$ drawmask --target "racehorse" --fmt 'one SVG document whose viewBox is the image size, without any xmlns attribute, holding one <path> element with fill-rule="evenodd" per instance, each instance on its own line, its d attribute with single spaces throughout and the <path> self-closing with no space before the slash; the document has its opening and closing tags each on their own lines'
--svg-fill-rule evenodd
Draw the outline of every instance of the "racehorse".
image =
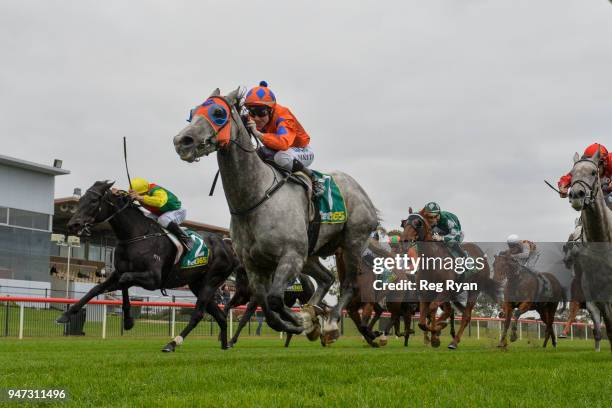
<svg viewBox="0 0 612 408">
<path fill-rule="evenodd" d="M 236 272 L 236 290 L 234 295 L 225 307 L 226 318 L 231 309 L 242 305 L 247 304 L 247 308 L 239 321 L 238 327 L 232 338 L 229 342 L 229 346 L 232 347 L 237 343 L 239 335 L 257 309 L 258 305 L 249 287 L 248 277 L 244 268 L 239 268 Z M 298 278 L 300 287 L 295 289 L 294 284 L 285 290 L 284 297 L 284 302 L 287 307 L 293 307 L 298 300 L 301 305 L 305 305 L 312 296 L 315 290 L 314 286 L 308 277 L 301 273 Z M 286 337 L 285 347 L 288 347 L 293 335 L 289 332 Z"/>
<path fill-rule="evenodd" d="M 581 271 L 581 287 L 587 300 L 591 300 L 601 313 L 606 325 L 607 337 L 612 339 L 612 272 L 609 267 L 612 241 L 612 211 L 607 207 L 601 187 L 599 174 L 600 150 L 591 158 L 586 157 L 580 158 L 577 152 L 574 156 L 574 165 L 571 171 L 572 180 L 569 193 L 569 200 L 573 209 L 581 212 L 582 232 L 583 243 L 582 248 L 577 249 L 574 259 L 574 266 L 578 265 Z"/>
<path fill-rule="evenodd" d="M 377 211 L 366 193 L 353 178 L 343 172 L 330 172 L 344 198 L 348 214 L 346 222 L 329 224 L 321 222 L 317 241 L 309 249 L 308 228 L 313 214 L 310 195 L 301 184 L 290 182 L 289 177 L 260 158 L 252 144 L 250 135 L 239 113 L 242 108 L 239 88 L 223 98 L 217 88 L 207 100 L 194 110 L 191 123 L 177 134 L 173 140 L 176 151 L 183 161 L 196 162 L 200 157 L 216 152 L 222 183 L 231 215 L 230 229 L 236 252 L 246 270 L 257 302 L 263 309 L 268 325 L 276 330 L 295 334 L 314 330 L 317 317 L 304 309 L 297 315 L 284 305 L 283 294 L 287 284 L 301 272 L 313 277 L 317 283 L 316 291 L 309 303 L 313 305 L 322 305 L 323 298 L 333 283 L 333 274 L 319 262 L 319 258 L 333 255 L 340 247 L 346 270 L 338 302 L 323 323 L 323 336 L 329 344 L 339 337 L 338 321 L 343 310 L 351 300 L 355 291 L 361 257 L 369 236 L 378 224 Z"/>
<path fill-rule="evenodd" d="M 571 283 L 571 291 L 570 304 L 568 316 L 562 332 L 558 337 L 561 338 L 566 338 L 572 326 L 576 319 L 577 314 L 580 309 L 586 309 L 590 314 L 593 324 L 593 335 L 595 343 L 595 351 L 600 352 L 600 342 L 602 337 L 601 328 L 601 316 L 599 311 L 593 302 L 586 302 L 584 294 L 581 285 L 582 272 L 579 265 L 575 264 L 574 259 L 579 250 L 577 247 L 581 246 L 580 237 L 581 234 L 571 234 L 567 242 L 563 248 L 564 256 L 563 260 L 566 267 L 574 270 L 574 276 Z M 578 227 L 579 232 L 581 233 L 581 227 Z"/>
<path fill-rule="evenodd" d="M 517 338 L 517 323 L 520 316 L 530 310 L 535 310 L 539 313 L 541 320 L 546 324 L 545 337 L 543 347 L 547 346 L 549 337 L 554 348 L 557 343 L 553 327 L 555 314 L 560 300 L 564 299 L 564 291 L 556 277 L 549 273 L 537 274 L 521 264 L 508 253 L 503 252 L 495 256 L 493 267 L 499 277 L 506 278 L 506 284 L 504 294 L 504 302 L 502 307 L 505 320 L 502 335 L 498 347 L 507 348 L 507 333 L 512 317 L 514 308 L 514 321 L 510 340 L 514 342 Z M 548 294 L 544 289 L 543 285 L 549 285 Z M 517 298 L 521 300 L 512 300 Z M 562 306 L 565 307 L 565 301 Z"/>
<path fill-rule="evenodd" d="M 214 300 L 215 292 L 240 265 L 230 246 L 220 236 L 210 233 L 201 234 L 204 243 L 209 249 L 208 264 L 189 268 L 181 268 L 176 262 L 177 248 L 160 225 L 145 215 L 128 195 L 111 191 L 113 182 L 98 181 L 86 191 L 79 201 L 77 211 L 68 222 L 68 229 L 73 233 L 89 235 L 91 227 L 104 222 L 109 223 L 118 240 L 114 262 L 115 269 L 105 281 L 95 286 L 84 296 L 57 319 L 57 323 L 65 323 L 91 299 L 103 293 L 122 290 L 124 315 L 133 327 L 133 321 L 130 317 L 128 287 L 139 286 L 147 290 L 166 289 L 188 286 L 197 298 L 189 323 L 181 333 L 165 346 L 161 351 L 172 352 L 197 325 L 203 317 L 204 311 L 210 313 L 220 327 L 220 338 L 222 350 L 227 348 L 227 326 L 225 316 Z"/>
<path fill-rule="evenodd" d="M 499 295 L 500 284 L 489 277 L 490 273 L 489 266 L 485 259 L 485 254 L 478 246 L 472 243 L 465 243 L 460 245 L 470 258 L 484 260 L 482 267 L 478 268 L 466 278 L 454 272 L 454 268 L 444 268 L 441 262 L 423 262 L 416 273 L 416 282 L 426 281 L 431 284 L 445 285 L 449 282 L 459 282 L 463 285 L 468 284 L 476 284 L 477 289 L 468 291 L 466 306 L 461 305 L 456 291 L 443 290 L 435 293 L 428 291 L 419 291 L 419 326 L 422 330 L 431 332 L 431 345 L 438 348 L 440 344 L 439 333 L 445 325 L 441 323 L 449 317 L 452 311 L 451 303 L 457 307 L 462 313 L 461 324 L 458 332 L 448 346 L 449 349 L 456 349 L 461 339 L 463 332 L 471 320 L 471 314 L 480 293 L 484 292 L 496 301 Z M 402 240 L 409 245 L 408 253 L 413 260 L 420 256 L 423 260 L 442 260 L 454 257 L 445 243 L 433 241 L 432 228 L 422 209 L 419 213 L 413 213 L 411 208 L 407 219 L 402 221 L 401 225 L 403 229 Z M 439 306 L 443 306 L 443 312 L 440 317 L 436 317 L 436 313 Z M 431 323 L 426 324 L 429 318 Z"/>
</svg>

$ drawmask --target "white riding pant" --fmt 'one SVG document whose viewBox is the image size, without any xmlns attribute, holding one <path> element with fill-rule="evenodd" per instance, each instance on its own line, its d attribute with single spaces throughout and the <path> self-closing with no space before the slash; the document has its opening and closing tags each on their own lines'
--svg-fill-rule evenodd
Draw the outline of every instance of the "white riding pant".
<svg viewBox="0 0 612 408">
<path fill-rule="evenodd" d="M 186 208 L 179 208 L 179 209 L 171 211 L 166 212 L 162 215 L 158 216 L 152 213 L 146 214 L 149 218 L 156 220 L 159 224 L 165 228 L 167 227 L 169 223 L 174 222 L 178 225 L 180 225 L 185 221 L 186 217 Z"/>
<path fill-rule="evenodd" d="M 271 159 L 280 167 L 289 171 L 291 171 L 293 166 L 293 160 L 296 159 L 306 167 L 310 166 L 314 160 L 314 153 L 310 146 L 307 146 L 303 148 L 295 147 L 291 147 L 287 150 L 281 151 L 276 151 L 264 146 L 261 149 L 266 158 Z"/>
</svg>

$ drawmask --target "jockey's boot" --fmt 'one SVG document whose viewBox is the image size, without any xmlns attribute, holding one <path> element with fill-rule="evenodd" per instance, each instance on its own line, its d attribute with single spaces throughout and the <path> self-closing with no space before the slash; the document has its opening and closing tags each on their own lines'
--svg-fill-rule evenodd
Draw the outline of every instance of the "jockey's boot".
<svg viewBox="0 0 612 408">
<path fill-rule="evenodd" d="M 174 222 L 170 222 L 166 228 L 173 234 L 178 238 L 181 243 L 185 248 L 188 253 L 193 249 L 193 244 L 192 240 L 181 228 L 178 224 Z"/>
<path fill-rule="evenodd" d="M 311 179 L 313 192 L 314 197 L 319 197 L 323 195 L 325 191 L 325 187 L 321 181 L 312 171 L 312 170 L 306 167 L 297 159 L 293 159 L 292 172 L 300 171 L 307 175 Z"/>
</svg>

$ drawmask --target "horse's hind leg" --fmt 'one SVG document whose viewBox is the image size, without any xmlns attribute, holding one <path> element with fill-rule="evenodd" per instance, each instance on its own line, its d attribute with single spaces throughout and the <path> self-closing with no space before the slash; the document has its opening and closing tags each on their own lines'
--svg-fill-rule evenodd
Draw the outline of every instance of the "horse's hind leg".
<svg viewBox="0 0 612 408">
<path fill-rule="evenodd" d="M 131 315 L 131 308 L 128 288 L 122 288 L 122 300 L 123 322 L 124 330 L 131 330 L 134 325 L 134 320 Z"/>
<path fill-rule="evenodd" d="M 68 323 L 70 319 L 70 315 L 74 314 L 78 311 L 93 298 L 101 294 L 113 291 L 120 289 L 119 280 L 120 273 L 116 269 L 105 281 L 95 286 L 86 293 L 78 302 L 74 304 L 55 321 L 58 323 Z"/>
<path fill-rule="evenodd" d="M 503 330 L 501 334 L 499 343 L 497 347 L 503 348 L 507 348 L 507 333 L 511 323 L 512 315 L 513 310 L 511 302 L 506 302 L 503 304 L 504 318 L 504 323 Z"/>
<path fill-rule="evenodd" d="M 302 273 L 313 278 L 317 282 L 317 286 L 311 297 L 307 302 L 309 304 L 318 306 L 322 304 L 323 299 L 333 284 L 335 279 L 333 273 L 321 264 L 318 257 L 312 256 L 307 259 L 302 270 Z"/>
<path fill-rule="evenodd" d="M 285 342 L 284 347 L 288 347 L 290 343 L 293 336 L 293 334 L 289 333 L 288 332 L 286 338 Z"/>
<path fill-rule="evenodd" d="M 229 347 L 233 347 L 237 342 L 240 334 L 242 330 L 250 320 L 252 316 L 255 312 L 257 308 L 257 304 L 254 299 L 248 303 L 245 312 L 242 316 L 239 322 L 238 327 L 232 338 L 229 343 Z"/>
<path fill-rule="evenodd" d="M 568 317 L 563 329 L 562 333 L 557 337 L 562 338 L 566 338 L 570 330 L 572 325 L 576 319 L 577 314 L 580 308 L 580 302 L 573 299 L 570 303 L 570 307 Z"/>
<path fill-rule="evenodd" d="M 600 312 L 596 306 L 591 302 L 586 302 L 586 307 L 590 314 L 593 321 L 593 332 L 595 344 L 595 351 L 598 352 L 600 351 L 600 343 L 602 338 L 601 325 L 601 316 Z"/>
<path fill-rule="evenodd" d="M 219 337 L 221 342 L 221 349 L 228 349 L 227 336 L 227 322 L 224 314 L 215 301 L 211 301 L 206 304 L 206 311 L 214 318 L 220 329 Z"/>
<path fill-rule="evenodd" d="M 597 306 L 600 311 L 605 323 L 608 339 L 612 339 L 612 303 L 601 302 L 597 302 Z M 610 340 L 610 345 L 612 350 L 612 340 Z"/>
</svg>

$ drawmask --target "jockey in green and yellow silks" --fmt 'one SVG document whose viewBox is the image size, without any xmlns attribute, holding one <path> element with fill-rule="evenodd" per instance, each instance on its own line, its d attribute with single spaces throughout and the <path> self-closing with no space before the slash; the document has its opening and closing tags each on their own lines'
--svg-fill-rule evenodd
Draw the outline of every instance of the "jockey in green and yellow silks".
<svg viewBox="0 0 612 408">
<path fill-rule="evenodd" d="M 275 94 L 268 87 L 266 81 L 261 81 L 259 86 L 253 88 L 246 94 L 245 105 L 249 113 L 247 126 L 252 134 L 262 142 L 263 146 L 257 151 L 264 159 L 272 161 L 281 168 L 293 172 L 300 171 L 306 174 L 311 178 L 315 195 L 323 195 L 323 187 L 309 167 L 314 159 L 314 153 L 310 145 L 310 137 L 293 113 L 287 108 L 277 103 Z"/>
<path fill-rule="evenodd" d="M 129 194 L 131 198 L 137 201 L 150 212 L 147 216 L 154 219 L 161 225 L 177 237 L 189 252 L 194 247 L 191 238 L 180 228 L 180 224 L 186 220 L 186 209 L 182 207 L 181 202 L 176 195 L 164 188 L 155 184 L 149 182 L 142 178 L 133 178 L 131 182 Z"/>
</svg>

